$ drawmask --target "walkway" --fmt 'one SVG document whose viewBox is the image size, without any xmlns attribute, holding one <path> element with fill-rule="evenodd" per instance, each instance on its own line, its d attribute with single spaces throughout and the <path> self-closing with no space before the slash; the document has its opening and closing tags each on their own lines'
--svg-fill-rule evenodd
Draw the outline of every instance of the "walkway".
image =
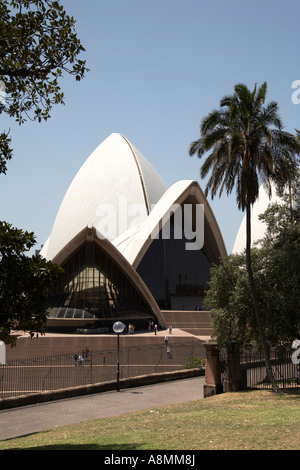
<svg viewBox="0 0 300 470">
<path fill-rule="evenodd" d="M 125 389 L 119 392 L 113 391 L 51 402 L 0 411 L 0 441 L 20 436 L 52 429 L 58 427 L 91 420 L 115 416 L 164 405 L 186 402 L 203 398 L 203 387 L 205 380 L 204 376 L 188 379 L 171 381 L 152 385 Z"/>
</svg>

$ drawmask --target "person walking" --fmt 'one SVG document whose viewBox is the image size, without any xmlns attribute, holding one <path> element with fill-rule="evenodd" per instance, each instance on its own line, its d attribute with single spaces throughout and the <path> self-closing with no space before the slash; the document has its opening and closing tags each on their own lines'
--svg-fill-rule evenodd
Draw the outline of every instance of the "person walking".
<svg viewBox="0 0 300 470">
<path fill-rule="evenodd" d="M 81 366 L 83 362 L 83 358 L 82 354 L 79 354 L 78 358 L 78 362 L 79 366 Z"/>
</svg>

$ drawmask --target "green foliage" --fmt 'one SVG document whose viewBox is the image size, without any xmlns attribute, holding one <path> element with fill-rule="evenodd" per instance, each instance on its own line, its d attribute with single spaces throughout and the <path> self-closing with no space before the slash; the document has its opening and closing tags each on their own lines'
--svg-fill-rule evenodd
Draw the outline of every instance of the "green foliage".
<svg viewBox="0 0 300 470">
<path fill-rule="evenodd" d="M 234 94 L 224 97 L 220 102 L 220 108 L 211 112 L 208 116 L 203 119 L 200 129 L 201 133 L 200 139 L 191 143 L 190 155 L 197 154 L 200 159 L 206 151 L 210 151 L 201 168 L 201 177 L 204 178 L 211 173 L 206 186 L 206 194 L 210 191 L 212 198 L 219 192 L 220 197 L 225 189 L 229 195 L 235 188 L 238 208 L 246 212 L 246 263 L 252 298 L 259 333 L 260 341 L 266 363 L 267 373 L 273 385 L 274 392 L 278 391 L 271 366 L 269 354 L 262 322 L 262 314 L 252 267 L 251 248 L 251 209 L 258 197 L 261 182 L 271 196 L 272 183 L 282 190 L 291 180 L 295 176 L 297 169 L 297 154 L 300 154 L 300 145 L 297 137 L 283 130 L 283 126 L 278 111 L 278 106 L 276 102 L 265 103 L 268 83 L 264 82 L 258 89 L 256 84 L 252 92 L 247 86 L 240 83 L 234 86 Z"/>
<path fill-rule="evenodd" d="M 0 80 L 5 86 L 5 99 L 1 100 L 0 113 L 4 112 L 21 124 L 28 119 L 40 121 L 49 119 L 53 104 L 64 104 L 64 95 L 60 88 L 59 81 L 64 72 L 74 76 L 77 81 L 81 80 L 87 70 L 85 61 L 77 58 L 84 49 L 76 35 L 74 18 L 68 16 L 59 1 L 45 0 L 1 0 L 0 5 Z M 0 172 L 6 172 L 5 161 L 12 157 L 9 150 L 10 140 L 5 132 L 0 137 L 0 153 L 1 159 Z"/>
<path fill-rule="evenodd" d="M 200 359 L 195 356 L 192 353 L 189 358 L 187 363 L 183 366 L 187 369 L 201 368 L 205 367 L 206 360 L 204 359 Z"/>
<path fill-rule="evenodd" d="M 240 345 L 246 349 L 250 348 L 258 342 L 258 336 L 252 299 L 247 275 L 245 255 L 231 255 L 227 258 L 222 259 L 219 266 L 214 265 L 211 271 L 211 279 L 205 301 L 206 307 L 212 309 L 212 320 L 213 334 L 217 339 L 220 346 L 226 346 L 229 340 L 235 339 L 239 341 Z"/>
<path fill-rule="evenodd" d="M 6 174 L 7 168 L 6 162 L 12 158 L 12 150 L 10 146 L 11 142 L 11 138 L 10 138 L 8 133 L 4 132 L 0 134 L 0 173 Z"/>
<path fill-rule="evenodd" d="M 278 113 L 278 106 L 276 102 L 265 103 L 268 83 L 264 82 L 258 89 L 255 84 L 254 91 L 249 90 L 246 85 L 242 84 L 235 85 L 233 94 L 220 100 L 220 107 L 203 118 L 200 128 L 201 135 L 199 139 L 190 144 L 190 155 L 196 154 L 200 159 L 208 151 L 210 152 L 203 162 L 201 169 L 201 177 L 205 178 L 211 173 L 206 186 L 206 194 L 210 191 L 212 198 L 219 192 L 220 197 L 225 189 L 228 195 L 235 188 L 238 207 L 244 210 L 257 199 L 260 183 L 264 182 L 265 187 L 270 191 L 272 180 L 281 188 L 292 178 L 296 170 L 296 154 L 300 152 L 300 145 L 295 136 L 283 130 L 283 126 Z"/>
<path fill-rule="evenodd" d="M 59 1 L 47 0 L 0 0 L 0 114 L 4 113 L 13 118 L 21 125 L 28 119 L 40 121 L 49 119 L 53 104 L 64 104 L 64 95 L 60 87 L 59 82 L 64 72 L 73 76 L 78 81 L 82 79 L 87 71 L 85 61 L 77 58 L 84 49 L 76 35 L 74 18 L 68 16 Z M 33 332 L 42 332 L 45 325 L 48 294 L 52 285 L 61 272 L 60 268 L 38 256 L 28 256 L 28 252 L 35 244 L 34 234 L 14 228 L 6 222 L 0 222 L 0 339 L 7 343 L 12 342 L 11 329 L 16 327 Z M 7 161 L 12 158 L 11 140 L 9 133 L 3 132 L 0 136 L 0 174 L 7 171 Z"/>
<path fill-rule="evenodd" d="M 46 317 L 47 301 L 53 282 L 57 279 L 61 272 L 61 268 L 47 261 L 38 255 L 28 256 L 27 252 L 34 246 L 35 242 L 33 233 L 25 232 L 19 229 L 14 228 L 5 222 L 0 222 L 0 339 L 7 343 L 13 343 L 14 339 L 10 334 L 11 330 L 15 327 L 33 332 L 38 332 L 42 333 L 45 325 Z"/>
<path fill-rule="evenodd" d="M 267 228 L 265 236 L 260 242 L 260 247 L 252 249 L 251 254 L 254 276 L 265 334 L 270 345 L 277 345 L 283 343 L 291 344 L 293 340 L 300 335 L 300 277 L 299 273 L 300 257 L 300 207 L 295 200 L 295 208 L 291 209 L 289 203 L 281 204 L 271 204 L 261 218 L 266 224 Z M 207 294 L 205 304 L 212 309 L 212 318 L 214 334 L 221 346 L 225 346 L 228 340 L 234 338 L 238 340 L 243 348 L 259 347 L 259 338 L 246 267 L 245 254 L 240 255 L 231 255 L 227 258 L 222 260 L 220 266 L 214 266 L 211 273 L 210 289 Z"/>
</svg>

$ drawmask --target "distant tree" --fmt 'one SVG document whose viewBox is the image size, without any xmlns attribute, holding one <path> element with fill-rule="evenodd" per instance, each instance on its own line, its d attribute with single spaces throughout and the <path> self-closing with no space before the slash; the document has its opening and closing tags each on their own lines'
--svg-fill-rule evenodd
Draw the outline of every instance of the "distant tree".
<svg viewBox="0 0 300 470">
<path fill-rule="evenodd" d="M 27 119 L 40 121 L 50 119 L 50 112 L 54 104 L 64 104 L 64 97 L 59 82 L 64 73 L 74 76 L 77 81 L 81 80 L 87 71 L 86 63 L 78 57 L 84 49 L 76 34 L 74 18 L 67 15 L 59 1 L 47 0 L 1 0 L 0 5 L 0 114 L 3 113 L 16 120 L 21 126 Z M 45 325 L 46 317 L 47 300 L 52 284 L 60 274 L 60 268 L 45 260 L 39 255 L 28 257 L 28 252 L 35 244 L 34 234 L 12 227 L 8 222 L 0 222 L 0 339 L 7 343 L 15 341 L 10 331 L 15 327 L 34 332 L 42 332 Z M 0 173 L 7 173 L 7 161 L 12 158 L 11 138 L 8 131 L 3 131 L 0 135 Z"/>
<path fill-rule="evenodd" d="M 266 282 L 261 294 L 262 299 L 269 317 L 267 332 L 272 343 L 283 341 L 290 343 L 300 335 L 300 273 L 299 269 L 300 263 L 300 179 L 298 178 L 289 187 L 288 193 L 284 196 L 285 204 L 276 203 L 269 206 L 265 213 L 260 216 L 267 228 L 264 238 L 260 241 L 261 245 L 260 253 L 264 259 L 262 274 L 262 282 Z M 291 205 L 290 191 L 292 195 L 292 203 Z"/>
<path fill-rule="evenodd" d="M 291 345 L 293 340 L 300 336 L 300 276 L 299 272 L 300 258 L 300 200 L 296 201 L 292 214 L 290 208 L 288 194 L 286 202 L 270 204 L 267 210 L 260 217 L 266 225 L 265 237 L 259 241 L 259 246 L 251 249 L 252 264 L 258 299 L 262 314 L 262 322 L 268 344 L 273 347 L 285 344 Z M 210 288 L 207 293 L 205 301 L 206 306 L 212 309 L 213 334 L 217 337 L 220 346 L 225 347 L 229 340 L 236 339 L 239 343 L 242 349 L 260 348 L 260 341 L 246 268 L 246 258 L 244 254 L 233 254 L 221 260 L 220 266 L 214 266 L 211 272 Z"/>
<path fill-rule="evenodd" d="M 201 123 L 201 137 L 190 145 L 190 155 L 197 154 L 200 159 L 208 151 L 212 150 L 201 167 L 201 177 L 206 177 L 212 171 L 206 187 L 206 194 L 210 191 L 212 198 L 219 192 L 220 196 L 224 189 L 230 194 L 235 187 L 238 207 L 246 213 L 246 263 L 254 309 L 262 348 L 266 363 L 267 372 L 272 384 L 273 390 L 277 392 L 278 388 L 275 382 L 270 362 L 269 353 L 263 328 L 260 308 L 252 269 L 251 254 L 251 209 L 258 196 L 261 181 L 271 195 L 271 182 L 274 181 L 282 187 L 294 176 L 297 167 L 296 163 L 295 154 L 300 153 L 300 146 L 295 136 L 282 130 L 282 124 L 278 114 L 278 106 L 276 102 L 271 102 L 264 107 L 267 90 L 266 82 L 250 91 L 244 84 L 239 84 L 234 87 L 234 94 L 223 98 L 220 103 L 220 109 L 212 111 Z"/>
<path fill-rule="evenodd" d="M 226 347 L 228 343 L 233 340 L 238 341 L 241 349 L 248 350 L 255 347 L 257 338 L 257 329 L 248 279 L 244 255 L 231 255 L 220 260 L 220 265 L 213 265 L 211 272 L 211 277 L 208 290 L 205 297 L 205 307 L 211 310 L 212 322 L 212 335 L 217 338 L 218 343 L 220 347 Z"/>
</svg>

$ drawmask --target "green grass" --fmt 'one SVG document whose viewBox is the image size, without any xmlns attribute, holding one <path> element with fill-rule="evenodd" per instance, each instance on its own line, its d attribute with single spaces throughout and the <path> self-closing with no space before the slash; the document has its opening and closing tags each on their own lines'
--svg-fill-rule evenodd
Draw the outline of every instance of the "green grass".
<svg viewBox="0 0 300 470">
<path fill-rule="evenodd" d="M 81 450 L 227 450 L 300 450 L 300 394 L 295 391 L 278 395 L 266 390 L 251 391 L 223 394 L 204 399 L 176 405 L 164 406 L 124 415 L 120 417 L 101 419 L 63 427 L 48 431 L 0 442 L 0 450 L 8 449 Z"/>
</svg>

